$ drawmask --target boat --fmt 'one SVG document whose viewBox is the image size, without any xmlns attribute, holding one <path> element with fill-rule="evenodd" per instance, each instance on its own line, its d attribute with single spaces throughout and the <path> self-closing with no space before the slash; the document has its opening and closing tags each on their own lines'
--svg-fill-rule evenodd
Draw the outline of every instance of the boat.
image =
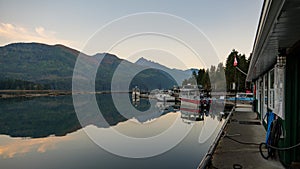
<svg viewBox="0 0 300 169">
<path fill-rule="evenodd" d="M 200 96 L 201 98 L 201 92 L 197 85 L 193 85 L 189 84 L 188 85 L 184 85 L 180 90 L 180 92 L 179 96 L 181 103 L 181 107 L 187 107 L 198 108 L 200 105 L 201 101 Z"/>
<path fill-rule="evenodd" d="M 194 85 L 188 84 L 189 85 L 184 85 L 180 90 L 179 97 L 181 102 L 180 103 L 180 110 L 182 114 L 182 119 L 196 121 L 200 121 L 204 120 L 204 115 L 208 114 L 209 112 L 211 99 L 207 97 L 204 97 L 204 93 L 202 89 L 198 85 Z"/>
<path fill-rule="evenodd" d="M 175 101 L 175 97 L 170 95 L 171 94 L 165 93 L 159 93 L 155 95 L 155 96 L 158 101 L 165 102 L 174 102 Z"/>
<path fill-rule="evenodd" d="M 189 85 L 184 85 L 180 90 L 179 98 L 180 98 L 181 103 L 181 107 L 186 107 L 195 109 L 200 108 L 202 108 L 203 109 L 208 107 L 210 103 L 210 99 L 208 97 L 204 97 L 204 93 L 202 89 L 200 89 L 198 85 L 194 85 L 188 84 Z"/>
<path fill-rule="evenodd" d="M 149 96 L 151 96 L 158 101 L 163 102 L 174 102 L 175 100 L 175 96 L 174 96 L 172 91 L 170 90 L 159 90 L 158 89 L 151 91 L 151 92 Z"/>
<path fill-rule="evenodd" d="M 132 89 L 132 100 L 135 101 L 139 101 L 140 99 L 140 93 L 141 95 L 140 90 L 136 85 L 135 88 Z"/>
</svg>

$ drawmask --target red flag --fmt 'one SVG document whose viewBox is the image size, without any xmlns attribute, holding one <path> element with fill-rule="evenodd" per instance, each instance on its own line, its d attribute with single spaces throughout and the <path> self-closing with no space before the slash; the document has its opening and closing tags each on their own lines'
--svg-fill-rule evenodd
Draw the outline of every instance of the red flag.
<svg viewBox="0 0 300 169">
<path fill-rule="evenodd" d="M 235 54 L 233 66 L 236 67 L 238 64 L 236 57 L 236 56 Z"/>
</svg>

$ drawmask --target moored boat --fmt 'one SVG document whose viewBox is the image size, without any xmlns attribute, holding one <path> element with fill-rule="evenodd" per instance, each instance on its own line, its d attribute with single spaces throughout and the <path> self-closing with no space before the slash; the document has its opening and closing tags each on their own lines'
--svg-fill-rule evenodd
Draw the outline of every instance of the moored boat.
<svg viewBox="0 0 300 169">
<path fill-rule="evenodd" d="M 204 97 L 204 93 L 202 88 L 197 85 L 193 85 L 189 84 L 188 85 L 184 85 L 180 90 L 179 98 L 180 98 L 181 103 L 181 107 L 187 107 L 196 109 L 199 108 L 204 108 L 208 107 L 210 103 L 210 99 L 206 97 Z"/>
<path fill-rule="evenodd" d="M 140 90 L 136 85 L 135 88 L 132 89 L 132 100 L 135 101 L 139 100 L 140 98 L 140 93 L 141 95 Z"/>
<path fill-rule="evenodd" d="M 159 101 L 166 102 L 174 102 L 175 101 L 175 97 L 170 95 L 171 94 L 165 93 L 159 93 L 155 95 L 157 100 Z"/>
</svg>

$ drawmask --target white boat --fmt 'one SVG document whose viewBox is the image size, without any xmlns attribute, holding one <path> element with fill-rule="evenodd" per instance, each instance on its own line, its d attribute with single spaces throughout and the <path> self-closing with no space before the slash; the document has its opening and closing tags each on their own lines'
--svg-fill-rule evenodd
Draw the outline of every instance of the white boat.
<svg viewBox="0 0 300 169">
<path fill-rule="evenodd" d="M 174 102 L 175 101 L 175 97 L 170 95 L 171 94 L 165 93 L 159 93 L 155 95 L 155 96 L 158 101 L 167 102 Z"/>
<path fill-rule="evenodd" d="M 132 100 L 135 101 L 139 100 L 140 98 L 140 93 L 141 95 L 140 90 L 136 85 L 136 87 L 132 89 Z"/>
<path fill-rule="evenodd" d="M 181 107 L 186 107 L 195 109 L 199 108 L 199 107 L 201 103 L 201 97 L 203 97 L 203 95 L 197 85 L 193 85 L 189 84 L 188 85 L 184 85 L 180 90 L 179 99 L 180 97 L 181 103 Z"/>
<path fill-rule="evenodd" d="M 149 99 L 156 99 L 156 95 L 161 92 L 160 91 L 159 89 L 155 89 L 151 91 L 149 95 L 148 94 Z"/>
<path fill-rule="evenodd" d="M 194 112 L 200 110 L 199 112 L 201 111 L 205 111 L 209 110 L 210 103 L 211 101 L 209 98 L 205 98 L 203 92 L 203 90 L 199 89 L 200 88 L 196 85 L 187 84 L 189 85 L 184 85 L 180 90 L 179 99 L 180 97 L 181 104 L 180 108 L 181 110 L 185 110 L 185 109 L 191 112 Z"/>
</svg>

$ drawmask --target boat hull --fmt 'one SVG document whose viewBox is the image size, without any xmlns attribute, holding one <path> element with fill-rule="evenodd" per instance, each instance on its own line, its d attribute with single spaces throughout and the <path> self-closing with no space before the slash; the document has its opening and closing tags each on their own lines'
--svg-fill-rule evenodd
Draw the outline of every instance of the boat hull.
<svg viewBox="0 0 300 169">
<path fill-rule="evenodd" d="M 200 107 L 201 101 L 196 99 L 181 98 L 180 99 L 181 103 L 181 107 L 186 107 L 195 109 Z"/>
</svg>

